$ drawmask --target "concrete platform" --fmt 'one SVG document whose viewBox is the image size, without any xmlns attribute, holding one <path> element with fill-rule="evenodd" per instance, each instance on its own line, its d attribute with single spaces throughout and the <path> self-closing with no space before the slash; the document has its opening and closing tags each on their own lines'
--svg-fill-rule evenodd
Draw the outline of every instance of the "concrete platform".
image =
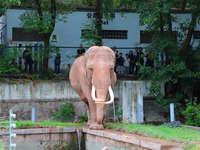
<svg viewBox="0 0 200 150">
<path fill-rule="evenodd" d="M 185 144 L 173 142 L 160 140 L 158 139 L 147 137 L 136 135 L 128 133 L 111 130 L 107 130 L 107 129 L 101 131 L 97 130 L 90 130 L 87 128 L 83 128 L 83 132 L 88 134 L 98 136 L 103 137 L 106 139 L 110 139 L 121 142 L 125 143 L 129 143 L 130 144 L 134 147 L 137 147 L 137 149 L 143 149 L 160 150 L 182 150 L 182 146 Z M 106 144 L 111 144 L 112 146 L 112 143 L 108 143 Z M 108 147 L 110 146 L 108 145 L 104 145 Z"/>
<path fill-rule="evenodd" d="M 84 133 L 85 146 L 86 150 L 100 150 L 105 147 L 107 147 L 111 150 L 150 150 L 148 149 L 155 150 L 182 150 L 183 143 L 179 143 L 161 140 L 153 138 L 141 136 L 133 134 L 112 130 L 104 129 L 106 130 L 91 130 L 86 127 L 65 127 L 61 128 L 48 128 L 26 129 L 18 129 L 13 132 L 17 134 L 17 138 L 13 139 L 17 146 L 16 150 L 33 150 L 40 149 L 44 147 L 52 147 L 62 141 L 66 142 L 71 140 L 73 135 L 73 137 L 78 144 L 77 128 L 78 130 Z M 8 149 L 9 139 L 9 132 L 5 132 L 0 135 L 1 139 L 5 142 Z"/>
</svg>

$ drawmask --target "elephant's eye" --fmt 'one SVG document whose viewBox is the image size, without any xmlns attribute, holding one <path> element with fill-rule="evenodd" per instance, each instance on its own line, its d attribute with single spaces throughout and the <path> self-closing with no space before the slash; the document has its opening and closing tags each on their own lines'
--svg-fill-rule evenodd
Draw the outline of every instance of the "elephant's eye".
<svg viewBox="0 0 200 150">
<path fill-rule="evenodd" d="M 93 71 L 93 68 L 91 67 L 88 69 L 91 71 Z"/>
</svg>

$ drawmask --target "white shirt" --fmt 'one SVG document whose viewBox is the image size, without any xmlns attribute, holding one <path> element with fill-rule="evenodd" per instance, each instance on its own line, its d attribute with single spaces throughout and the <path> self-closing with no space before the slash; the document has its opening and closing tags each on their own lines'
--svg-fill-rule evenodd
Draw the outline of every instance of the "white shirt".
<svg viewBox="0 0 200 150">
<path fill-rule="evenodd" d="M 129 59 L 125 58 L 124 65 L 125 67 L 129 67 L 129 65 L 130 59 L 128 58 Z"/>
</svg>

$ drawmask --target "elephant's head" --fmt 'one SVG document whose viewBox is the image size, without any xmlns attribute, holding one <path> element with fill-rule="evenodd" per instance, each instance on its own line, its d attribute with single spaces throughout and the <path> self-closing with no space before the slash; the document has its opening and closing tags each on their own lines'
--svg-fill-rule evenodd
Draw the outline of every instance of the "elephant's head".
<svg viewBox="0 0 200 150">
<path fill-rule="evenodd" d="M 91 96 L 95 103 L 97 103 L 96 107 L 97 109 L 97 121 L 99 124 L 98 120 L 102 120 L 105 112 L 104 111 L 105 104 L 109 104 L 113 102 L 114 100 L 114 96 L 113 91 L 112 89 L 116 81 L 116 75 L 114 71 L 115 59 L 115 55 L 113 51 L 109 48 L 104 46 L 105 47 L 101 47 L 93 46 L 85 53 L 84 57 L 85 75 L 87 78 L 88 83 L 89 83 L 91 87 L 92 85 Z M 108 97 L 109 98 L 110 96 L 110 101 L 106 101 Z"/>
</svg>

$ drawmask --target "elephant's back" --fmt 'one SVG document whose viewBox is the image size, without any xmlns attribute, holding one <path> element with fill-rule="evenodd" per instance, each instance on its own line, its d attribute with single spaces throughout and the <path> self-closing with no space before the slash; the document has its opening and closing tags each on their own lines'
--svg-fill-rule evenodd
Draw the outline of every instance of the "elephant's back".
<svg viewBox="0 0 200 150">
<path fill-rule="evenodd" d="M 81 70 L 80 67 L 82 67 L 82 62 L 83 56 L 81 56 L 77 58 L 74 62 L 70 70 L 69 76 L 70 80 L 75 77 L 78 78 L 76 76 L 78 75 L 80 70 Z"/>
<path fill-rule="evenodd" d="M 112 49 L 106 46 L 93 46 L 89 48 L 86 52 L 86 54 L 91 53 L 97 54 L 98 56 L 98 53 L 104 53 L 108 54 L 115 55 L 115 54 Z"/>
<path fill-rule="evenodd" d="M 83 75 L 81 75 L 82 66 L 82 62 L 83 56 L 81 56 L 77 58 L 74 62 L 70 71 L 69 76 L 70 81 L 73 89 L 77 92 L 81 99 L 85 98 L 84 97 L 82 90 L 82 88 L 80 84 L 81 84 L 81 81 L 83 77 Z"/>
</svg>

